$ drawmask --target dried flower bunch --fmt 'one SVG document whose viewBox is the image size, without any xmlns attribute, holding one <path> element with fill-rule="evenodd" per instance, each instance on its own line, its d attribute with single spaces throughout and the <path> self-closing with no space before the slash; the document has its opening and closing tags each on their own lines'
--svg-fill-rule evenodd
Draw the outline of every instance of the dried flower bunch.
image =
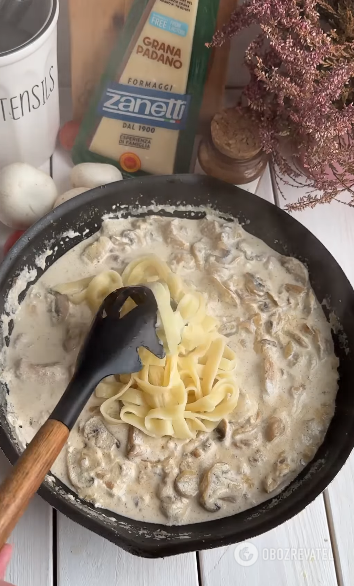
<svg viewBox="0 0 354 586">
<path fill-rule="evenodd" d="M 318 0 L 317 4 L 321 20 L 327 29 L 329 25 L 329 31 L 334 42 L 335 59 L 342 58 L 349 60 L 354 60 L 354 0 Z M 349 83 L 342 93 L 340 103 L 347 104 L 354 102 L 354 78 L 352 78 Z"/>
<path fill-rule="evenodd" d="M 287 210 L 297 210 L 336 199 L 341 191 L 349 191 L 351 195 L 349 205 L 354 205 L 354 106 L 351 101 L 354 76 L 354 29 L 353 0 L 288 0 L 245 0 L 244 4 L 234 12 L 228 24 L 213 37 L 212 45 L 217 46 L 241 30 L 255 23 L 260 24 L 261 32 L 246 50 L 245 59 L 251 78 L 243 93 L 258 124 L 263 148 L 272 156 L 278 188 L 282 193 L 282 183 L 290 184 L 300 188 L 307 187 L 306 194 L 295 203 L 287 206 Z M 319 11 L 328 23 L 328 32 L 324 30 Z M 346 21 L 342 20 L 342 10 L 346 15 Z"/>
</svg>

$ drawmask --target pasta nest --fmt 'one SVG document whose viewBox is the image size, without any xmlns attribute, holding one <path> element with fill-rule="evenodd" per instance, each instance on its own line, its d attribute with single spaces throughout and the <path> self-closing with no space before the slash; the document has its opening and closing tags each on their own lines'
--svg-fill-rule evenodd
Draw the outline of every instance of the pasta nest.
<svg viewBox="0 0 354 586">
<path fill-rule="evenodd" d="M 110 424 L 129 423 L 152 437 L 170 436 L 181 439 L 194 438 L 198 431 L 212 432 L 218 423 L 236 408 L 239 396 L 235 373 L 237 356 L 227 344 L 227 339 L 218 332 L 219 322 L 207 313 L 205 296 L 188 288 L 179 276 L 173 273 L 165 262 L 152 254 L 130 262 L 121 275 L 113 270 L 104 271 L 96 276 L 60 286 L 56 290 L 66 294 L 73 304 L 87 303 L 93 313 L 97 311 L 106 296 L 119 287 L 142 284 L 150 287 L 154 294 L 158 305 L 158 335 L 164 345 L 167 357 L 159 359 L 145 348 L 140 348 L 139 353 L 143 366 L 140 372 L 102 381 L 96 388 L 96 396 L 103 399 L 100 409 L 104 419 Z M 123 308 L 123 312 L 129 311 L 135 304 L 129 299 Z"/>
</svg>

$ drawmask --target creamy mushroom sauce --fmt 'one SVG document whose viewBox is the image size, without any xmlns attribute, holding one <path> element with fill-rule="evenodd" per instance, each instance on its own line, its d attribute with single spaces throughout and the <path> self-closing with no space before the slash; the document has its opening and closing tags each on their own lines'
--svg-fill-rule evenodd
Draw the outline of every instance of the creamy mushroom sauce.
<svg viewBox="0 0 354 586">
<path fill-rule="evenodd" d="M 28 442 L 48 416 L 64 390 L 72 372 L 80 344 L 92 318 L 86 305 L 71 305 L 66 297 L 53 294 L 50 289 L 57 284 L 93 275 L 109 268 L 120 271 L 132 260 L 148 253 L 155 253 L 190 285 L 206 295 L 209 313 L 220 319 L 222 332 L 237 355 L 237 379 L 240 389 L 240 398 L 236 410 L 211 433 L 199 433 L 196 439 L 151 438 L 125 424 L 107 426 L 98 412 L 101 401 L 93 395 L 51 471 L 86 500 L 131 518 L 167 524 L 187 524 L 227 516 L 249 508 L 275 495 L 291 481 L 313 457 L 323 440 L 334 411 L 338 374 L 330 327 L 310 285 L 307 269 L 298 260 L 280 255 L 260 240 L 250 235 L 236 222 L 229 222 L 212 217 L 201 220 L 175 219 L 151 216 L 143 219 L 104 220 L 100 232 L 71 249 L 49 269 L 29 291 L 17 314 L 3 377 L 9 387 L 8 416 L 23 443 Z"/>
</svg>

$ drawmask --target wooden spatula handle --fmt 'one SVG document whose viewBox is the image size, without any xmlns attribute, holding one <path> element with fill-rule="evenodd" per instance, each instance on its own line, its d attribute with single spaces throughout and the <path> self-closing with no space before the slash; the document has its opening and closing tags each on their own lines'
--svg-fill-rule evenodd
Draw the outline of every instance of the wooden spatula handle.
<svg viewBox="0 0 354 586">
<path fill-rule="evenodd" d="M 68 438 L 69 432 L 68 428 L 61 422 L 49 419 L 37 433 L 17 462 L 10 474 L 0 487 L 0 550 L 6 542 L 17 522 L 24 512 L 32 496 L 36 492 Z"/>
</svg>

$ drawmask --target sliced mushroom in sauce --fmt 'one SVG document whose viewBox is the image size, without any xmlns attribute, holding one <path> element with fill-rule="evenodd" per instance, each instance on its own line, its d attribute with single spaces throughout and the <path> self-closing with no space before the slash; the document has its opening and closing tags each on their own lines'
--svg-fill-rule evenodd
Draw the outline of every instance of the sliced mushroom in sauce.
<svg viewBox="0 0 354 586">
<path fill-rule="evenodd" d="M 175 480 L 175 486 L 177 493 L 184 497 L 189 498 L 194 496 L 198 493 L 199 487 L 199 478 L 196 472 L 192 470 L 184 470 L 179 473 Z"/>
<path fill-rule="evenodd" d="M 200 504 L 207 510 L 211 512 L 215 512 L 220 510 L 222 506 L 222 501 L 228 500 L 234 502 L 242 495 L 242 484 L 231 471 L 230 467 L 227 463 L 217 462 L 208 470 L 203 475 L 200 485 Z"/>
<path fill-rule="evenodd" d="M 84 339 L 86 332 L 86 327 L 81 324 L 68 324 L 65 330 L 63 344 L 63 348 L 65 352 L 70 353 L 80 347 Z"/>
<path fill-rule="evenodd" d="M 285 423 L 280 417 L 272 416 L 266 421 L 265 432 L 265 437 L 268 442 L 271 442 L 281 436 L 285 433 Z"/>
<path fill-rule="evenodd" d="M 52 323 L 55 325 L 65 322 L 69 314 L 70 308 L 70 302 L 68 296 L 54 291 L 48 291 L 49 305 L 49 310 L 51 318 Z"/>
<path fill-rule="evenodd" d="M 259 296 L 264 296 L 267 291 L 266 285 L 265 284 L 263 280 L 259 277 L 251 273 L 246 273 L 245 276 L 245 286 L 249 293 L 252 294 Z"/>
<path fill-rule="evenodd" d="M 188 499 L 182 496 L 176 492 L 175 480 L 178 474 L 178 470 L 172 458 L 168 458 L 162 467 L 164 476 L 158 487 L 157 495 L 160 501 L 160 508 L 162 512 L 168 519 L 170 524 L 180 524 L 185 515 L 188 503 Z"/>
<path fill-rule="evenodd" d="M 188 271 L 192 271 L 196 269 L 196 264 L 195 259 L 192 254 L 184 251 L 180 251 L 182 252 L 177 252 L 172 254 L 169 259 L 169 265 L 174 272 L 179 272 L 182 270 Z"/>
<path fill-rule="evenodd" d="M 34 364 L 25 359 L 20 359 L 16 365 L 15 374 L 20 380 L 29 381 L 36 381 L 40 383 L 49 383 L 52 381 L 56 381 L 61 380 L 65 382 L 68 378 L 68 371 L 66 367 L 58 362 L 46 364 Z"/>
<path fill-rule="evenodd" d="M 86 440 L 92 441 L 95 446 L 105 451 L 109 451 L 115 446 L 120 448 L 120 443 L 107 429 L 102 421 L 101 417 L 95 416 L 97 417 L 93 417 L 86 422 L 83 428 L 83 434 Z"/>
<path fill-rule="evenodd" d="M 165 230 L 165 234 L 166 242 L 173 247 L 178 249 L 189 250 L 190 244 L 186 237 L 186 232 L 183 227 L 178 218 L 170 221 L 170 223 L 166 225 Z"/>
<path fill-rule="evenodd" d="M 281 257 L 281 264 L 289 274 L 294 277 L 296 281 L 297 281 L 303 285 L 306 285 L 308 281 L 308 272 L 305 266 L 301 262 L 296 259 L 292 257 Z"/>
<path fill-rule="evenodd" d="M 231 425 L 228 420 L 224 418 L 219 423 L 215 429 L 215 433 L 218 440 L 220 441 L 224 441 L 225 443 L 229 443 L 231 432 L 232 434 L 232 429 Z"/>
<path fill-rule="evenodd" d="M 101 236 L 101 237 L 87 247 L 84 251 L 82 255 L 85 259 L 91 263 L 98 263 L 102 261 L 109 253 L 112 247 L 112 243 L 110 239 L 105 236 Z"/>
<path fill-rule="evenodd" d="M 85 466 L 82 465 L 83 458 L 80 450 L 76 449 L 72 447 L 69 447 L 67 453 L 67 458 L 68 472 L 70 480 L 74 486 L 80 491 L 80 489 L 86 489 L 92 487 L 94 483 L 94 479 L 93 470 L 85 470 Z"/>
<path fill-rule="evenodd" d="M 285 452 L 281 452 L 274 463 L 272 468 L 272 472 L 268 474 L 264 480 L 264 484 L 263 485 L 266 492 L 269 493 L 273 492 L 280 485 L 291 470 L 291 466 L 288 458 Z"/>
</svg>

